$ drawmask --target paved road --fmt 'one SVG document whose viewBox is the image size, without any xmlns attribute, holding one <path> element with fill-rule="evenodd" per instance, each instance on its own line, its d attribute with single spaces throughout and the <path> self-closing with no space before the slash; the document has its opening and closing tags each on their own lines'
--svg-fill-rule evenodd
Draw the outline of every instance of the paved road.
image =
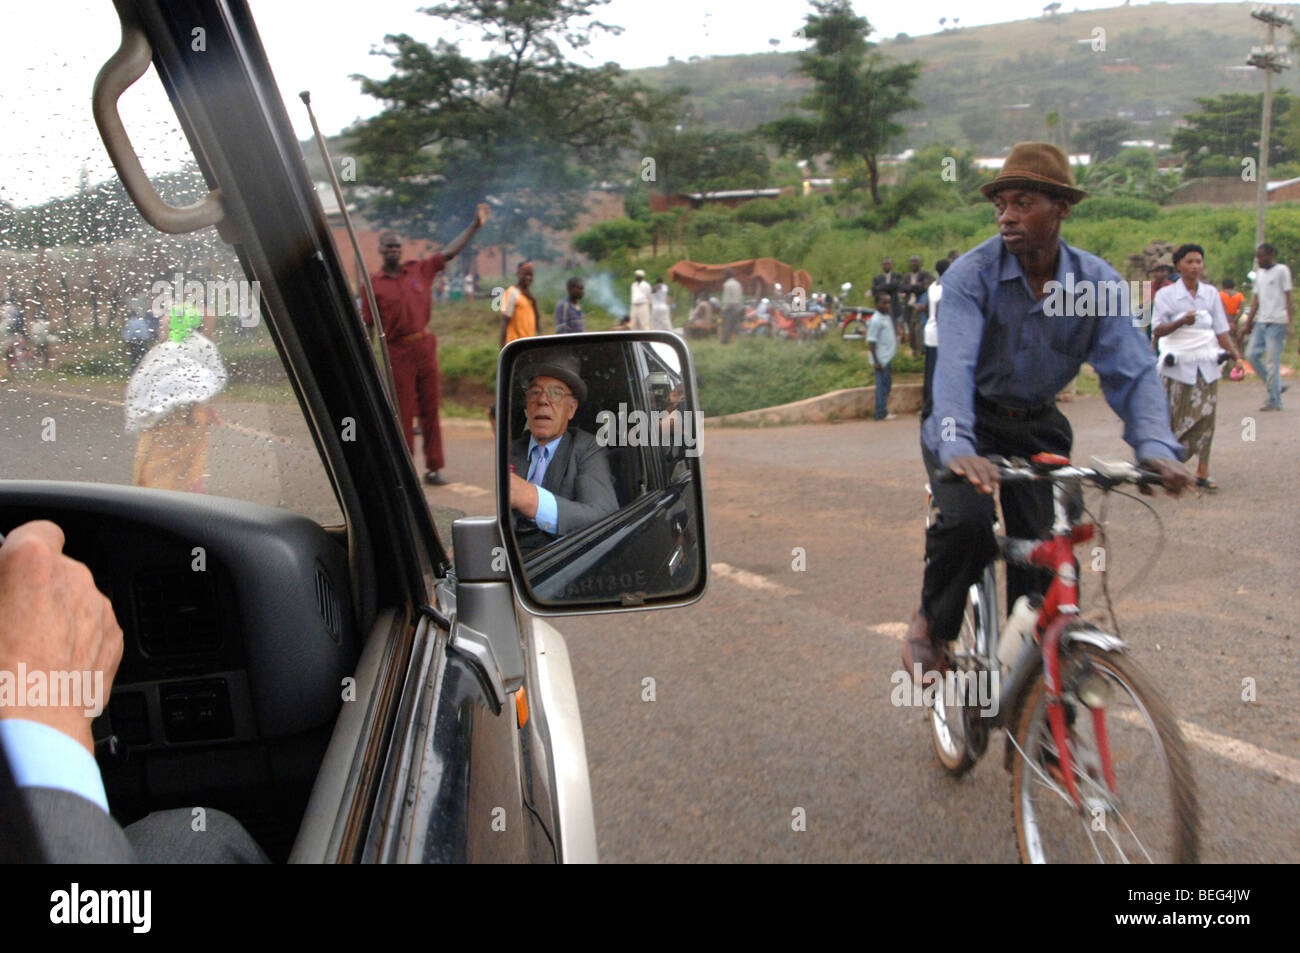
<svg viewBox="0 0 1300 953">
<path fill-rule="evenodd" d="M 599 846 L 605 861 L 1016 861 L 1009 778 L 998 758 L 987 757 L 961 781 L 946 776 L 932 756 L 924 715 L 890 704 L 890 675 L 899 668 L 900 635 L 919 597 L 924 506 L 916 418 L 705 434 L 712 583 L 701 603 L 683 610 L 559 620 L 575 662 L 596 804 Z M 1158 680 L 1189 737 L 1203 815 L 1203 860 L 1261 862 L 1300 861 L 1300 689 L 1295 618 L 1300 618 L 1294 473 L 1300 458 L 1295 412 L 1259 415 L 1257 386 L 1224 385 L 1213 471 L 1224 489 L 1216 496 L 1152 500 L 1165 522 L 1165 549 L 1154 566 L 1155 522 L 1137 502 L 1117 500 L 1110 511 L 1112 585 L 1132 590 L 1116 606 L 1137 661 Z M 491 512 L 489 436 L 448 428 L 453 486 L 429 492 L 432 502 Z M 1076 460 L 1097 453 L 1125 453 L 1120 424 L 1100 398 L 1084 398 L 1066 406 L 1076 430 Z M 1084 558 L 1085 601 L 1100 589 Z M 1256 702 L 1241 701 L 1245 678 L 1255 679 Z M 796 807 L 806 814 L 806 831 L 791 829 Z M 797 547 L 806 553 L 806 570 L 793 570 Z M 646 678 L 654 678 L 654 701 L 643 701 Z"/>
<path fill-rule="evenodd" d="M 581 701 L 604 861 L 1015 861 L 1009 778 L 997 758 L 987 758 L 962 780 L 950 779 L 933 760 L 924 715 L 889 703 L 902 630 L 917 600 L 922 556 L 923 484 L 915 419 L 707 433 L 705 447 L 712 583 L 703 601 L 688 609 L 558 620 L 572 653 Z M 1159 680 L 1190 739 L 1201 794 L 1204 860 L 1300 861 L 1300 700 L 1294 618 L 1298 616 L 1294 473 L 1300 460 L 1298 413 L 1257 414 L 1258 388 L 1250 383 L 1224 386 L 1213 471 L 1225 489 L 1215 497 L 1154 501 L 1166 524 L 1165 552 L 1153 566 L 1154 524 L 1138 504 L 1122 501 L 1111 510 L 1113 584 L 1134 589 L 1118 606 L 1123 632 L 1143 666 Z M 0 436 L 10 451 L 3 474 L 129 482 L 130 440 L 120 436 L 121 407 L 48 394 L 38 402 L 0 388 Z M 211 491 L 312 511 L 327 504 L 311 479 L 314 454 L 292 412 L 230 405 L 214 438 Z M 492 512 L 492 444 L 488 430 L 447 424 L 450 486 L 427 491 L 432 505 L 478 513 Z M 1123 451 L 1119 423 L 1098 397 L 1068 406 L 1076 431 L 1076 458 Z M 58 441 L 39 440 L 45 416 L 58 420 Z M 1245 678 L 1254 679 L 1256 702 L 1241 701 Z M 103 467 L 86 466 L 87 446 L 98 452 Z M 1254 419 L 1255 440 L 1242 440 L 1245 418 Z M 796 809 L 802 809 L 807 829 L 792 830 Z M 1085 570 L 1085 600 L 1099 588 Z"/>
</svg>

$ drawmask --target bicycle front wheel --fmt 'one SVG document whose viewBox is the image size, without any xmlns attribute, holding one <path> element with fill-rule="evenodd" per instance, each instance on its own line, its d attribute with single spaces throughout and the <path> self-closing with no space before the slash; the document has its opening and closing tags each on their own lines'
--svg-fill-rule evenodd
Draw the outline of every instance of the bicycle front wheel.
<svg viewBox="0 0 1300 953">
<path fill-rule="evenodd" d="M 857 341 L 865 339 L 867 330 L 867 323 L 859 319 L 854 319 L 846 324 L 842 331 L 842 339 L 846 341 Z"/>
<path fill-rule="evenodd" d="M 1070 798 L 1048 718 L 1045 682 L 1041 675 L 1027 696 L 1013 737 L 1017 750 L 1013 756 L 1013 808 L 1021 858 L 1025 863 L 1193 863 L 1198 855 L 1198 812 L 1193 775 L 1181 731 L 1167 706 L 1144 673 L 1128 657 L 1085 643 L 1076 643 L 1061 654 L 1060 674 L 1073 774 L 1082 806 Z M 1109 746 L 1115 784 L 1112 790 L 1103 770 L 1095 712 L 1080 697 L 1082 693 L 1104 713 L 1104 734 Z"/>
</svg>

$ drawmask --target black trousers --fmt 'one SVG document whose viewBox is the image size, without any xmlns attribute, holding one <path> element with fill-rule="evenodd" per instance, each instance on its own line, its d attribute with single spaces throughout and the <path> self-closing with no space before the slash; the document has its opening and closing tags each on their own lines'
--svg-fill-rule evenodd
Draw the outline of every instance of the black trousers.
<svg viewBox="0 0 1300 953">
<path fill-rule="evenodd" d="M 923 456 L 938 514 L 927 532 L 925 569 L 921 602 L 932 636 L 946 641 L 958 637 L 970 586 L 975 583 L 998 551 L 992 527 L 996 510 L 991 496 L 977 492 L 969 482 L 939 483 L 934 477 L 941 464 L 923 444 Z M 977 405 L 975 427 L 977 454 L 1029 458 L 1040 451 L 1068 455 L 1072 445 L 1072 429 L 1067 419 L 1054 405 L 1031 420 L 1010 420 Z M 1000 491 L 1006 535 L 1029 538 L 1048 538 L 1054 513 L 1050 484 L 1003 485 Z M 1021 595 L 1044 591 L 1052 579 L 1050 572 L 1007 566 L 1007 610 Z"/>
</svg>

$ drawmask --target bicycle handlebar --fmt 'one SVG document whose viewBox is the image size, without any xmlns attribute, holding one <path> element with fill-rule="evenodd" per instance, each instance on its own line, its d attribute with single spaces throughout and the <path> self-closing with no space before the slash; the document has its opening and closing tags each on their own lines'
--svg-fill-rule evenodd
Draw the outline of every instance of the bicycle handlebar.
<svg viewBox="0 0 1300 953">
<path fill-rule="evenodd" d="M 1069 465 L 1049 468 L 1031 465 L 1015 466 L 1000 458 L 988 458 L 997 468 L 1002 482 L 1009 484 L 1037 482 L 1055 482 L 1071 479 L 1087 480 L 1106 489 L 1121 484 L 1148 485 L 1161 485 L 1164 477 L 1153 471 L 1142 469 L 1128 461 L 1093 457 L 1091 462 L 1097 465 L 1095 469 Z M 944 467 L 935 472 L 935 480 L 941 483 L 954 483 L 963 481 L 967 478 Z"/>
</svg>

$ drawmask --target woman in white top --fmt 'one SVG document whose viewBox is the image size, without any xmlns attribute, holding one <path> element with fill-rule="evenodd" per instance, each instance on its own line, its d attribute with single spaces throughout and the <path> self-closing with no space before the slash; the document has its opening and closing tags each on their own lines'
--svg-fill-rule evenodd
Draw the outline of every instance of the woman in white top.
<svg viewBox="0 0 1300 953">
<path fill-rule="evenodd" d="M 657 277 L 650 296 L 651 302 L 651 319 L 650 326 L 652 330 L 672 330 L 671 315 L 668 296 L 669 291 L 662 277 Z"/>
<path fill-rule="evenodd" d="M 1163 288 L 1155 295 L 1152 323 L 1153 337 L 1159 352 L 1159 371 L 1164 381 L 1169 405 L 1171 428 L 1186 451 L 1186 461 L 1198 456 L 1197 485 L 1212 492 L 1218 489 L 1217 483 L 1209 477 L 1209 462 L 1217 402 L 1217 385 L 1220 377 L 1219 354 L 1226 350 L 1240 366 L 1242 357 L 1231 334 L 1220 296 L 1216 288 L 1200 280 L 1204 270 L 1204 250 L 1197 244 L 1183 244 L 1173 254 L 1173 263 L 1182 279 Z"/>
</svg>

